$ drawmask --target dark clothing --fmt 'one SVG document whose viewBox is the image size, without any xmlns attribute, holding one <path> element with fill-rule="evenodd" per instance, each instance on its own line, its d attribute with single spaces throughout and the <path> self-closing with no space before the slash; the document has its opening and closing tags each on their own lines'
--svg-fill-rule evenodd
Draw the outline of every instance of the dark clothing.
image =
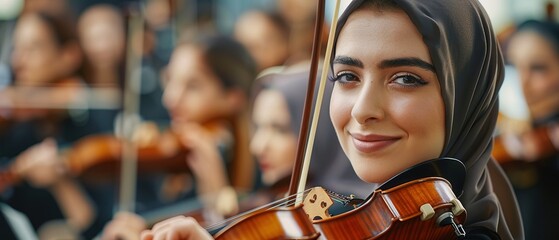
<svg viewBox="0 0 559 240">
<path fill-rule="evenodd" d="M 8 167 L 18 155 L 30 147 L 50 137 L 56 140 L 58 146 L 62 148 L 70 147 L 75 141 L 91 134 L 104 133 L 112 130 L 113 120 L 116 112 L 107 110 L 82 110 L 74 113 L 73 117 L 68 117 L 64 119 L 59 123 L 55 125 L 56 129 L 47 132 L 38 121 L 14 122 L 0 132 L 0 168 Z M 31 222 L 35 230 L 39 229 L 46 222 L 57 219 L 63 219 L 64 217 L 59 206 L 53 196 L 48 190 L 34 187 L 24 181 L 0 194 L 5 198 L 7 204 L 27 216 Z"/>
<path fill-rule="evenodd" d="M 15 239 L 13 240 L 17 239 L 15 234 L 9 224 L 4 212 L 0 210 L 0 234 L 2 237 L 2 239 L 10 240 Z M 0 204 L 4 202 L 3 201 L 0 197 Z"/>
<path fill-rule="evenodd" d="M 559 156 L 555 156 L 547 159 L 542 159 L 535 162 L 528 163 L 524 162 L 516 162 L 504 165 L 505 170 L 511 179 L 514 187 L 515 193 L 517 197 L 525 229 L 526 239 L 555 239 L 559 234 L 559 219 L 556 217 L 559 216 L 559 209 L 553 206 L 559 201 L 559 193 L 556 186 L 559 179 Z"/>
</svg>

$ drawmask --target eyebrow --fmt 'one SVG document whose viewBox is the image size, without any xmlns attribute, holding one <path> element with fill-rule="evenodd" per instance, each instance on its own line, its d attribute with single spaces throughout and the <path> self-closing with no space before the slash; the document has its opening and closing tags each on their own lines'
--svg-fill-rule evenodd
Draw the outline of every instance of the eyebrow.
<svg viewBox="0 0 559 240">
<path fill-rule="evenodd" d="M 333 60 L 333 64 L 340 64 L 358 67 L 361 68 L 365 67 L 364 66 L 363 62 L 358 59 L 347 56 L 338 56 Z"/>
<path fill-rule="evenodd" d="M 410 58 L 400 58 L 394 59 L 384 60 L 379 64 L 380 68 L 398 67 L 403 66 L 410 66 L 419 67 L 430 71 L 435 72 L 435 67 L 431 64 L 418 58 L 412 57 L 408 57 Z"/>
<path fill-rule="evenodd" d="M 435 67 L 431 64 L 418 58 L 414 57 L 409 57 L 407 58 L 400 58 L 384 60 L 379 64 L 379 68 L 385 68 L 405 66 L 410 66 L 419 67 L 430 71 L 435 72 Z M 334 59 L 333 64 L 340 64 L 358 67 L 363 69 L 364 65 L 363 62 L 358 59 L 347 56 L 338 56 Z"/>
</svg>

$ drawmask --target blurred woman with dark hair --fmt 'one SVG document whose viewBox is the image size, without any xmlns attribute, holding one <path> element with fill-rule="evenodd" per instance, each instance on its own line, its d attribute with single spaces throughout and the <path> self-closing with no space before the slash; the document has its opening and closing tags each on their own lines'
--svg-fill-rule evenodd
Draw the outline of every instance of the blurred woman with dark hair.
<svg viewBox="0 0 559 240">
<path fill-rule="evenodd" d="M 41 12 L 26 14 L 20 17 L 16 25 L 14 35 L 14 48 L 11 62 L 15 78 L 11 87 L 4 89 L 3 97 L 13 104 L 12 108 L 2 110 L 3 117 L 7 118 L 9 126 L 0 130 L 0 156 L 2 164 L 24 182 L 4 189 L 2 193 L 7 203 L 29 217 L 34 228 L 38 229 L 51 220 L 64 219 L 71 228 L 78 232 L 88 227 L 95 215 L 89 201 L 73 178 L 69 174 L 68 170 L 59 152 L 59 148 L 91 133 L 102 131 L 97 118 L 89 114 L 88 109 L 67 109 L 81 97 L 77 94 L 84 86 L 77 73 L 82 61 L 82 55 L 72 23 L 72 19 L 62 15 L 51 15 Z M 19 103 L 29 101 L 41 106 L 26 106 Z"/>
<path fill-rule="evenodd" d="M 559 24 L 552 22 L 546 22 L 531 20 L 518 25 L 517 32 L 511 36 L 508 48 L 508 59 L 518 72 L 521 87 L 529 113 L 528 126 L 519 133 L 505 133 L 507 129 L 502 129 L 501 139 L 505 150 L 511 156 L 510 160 L 502 163 L 512 182 L 518 199 L 526 231 L 526 239 L 551 239 L 559 235 L 558 220 L 559 210 L 553 206 L 559 199 L 559 195 L 556 190 L 556 184 L 559 179 L 559 58 Z"/>
</svg>

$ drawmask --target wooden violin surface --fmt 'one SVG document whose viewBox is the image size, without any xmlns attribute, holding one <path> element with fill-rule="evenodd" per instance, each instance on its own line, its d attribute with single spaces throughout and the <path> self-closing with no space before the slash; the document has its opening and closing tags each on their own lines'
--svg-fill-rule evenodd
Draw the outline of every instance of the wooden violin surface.
<svg viewBox="0 0 559 240">
<path fill-rule="evenodd" d="M 516 161 L 536 161 L 546 159 L 558 153 L 559 151 L 552 142 L 549 133 L 550 129 L 547 127 L 540 127 L 534 129 L 519 136 L 515 139 L 506 139 L 507 136 L 502 135 L 495 137 L 492 155 L 499 164 L 504 164 Z M 512 146 L 507 146 L 506 140 L 513 140 Z M 511 152 L 510 148 L 515 148 L 511 150 L 517 153 L 515 155 Z M 521 139 L 526 139 L 529 141 L 521 141 Z"/>
<path fill-rule="evenodd" d="M 439 226 L 437 219 L 443 212 L 452 212 L 455 205 L 456 198 L 448 181 L 437 177 L 430 177 L 409 182 L 387 190 L 378 190 L 359 208 L 328 219 L 315 220 L 313 224 L 321 234 L 319 239 L 453 239 L 457 238 L 453 226 Z M 432 216 L 422 220 L 423 211 L 421 209 L 424 204 L 429 204 L 434 211 Z M 465 219 L 465 211 L 457 213 L 457 223 L 463 223 Z"/>
<path fill-rule="evenodd" d="M 439 158 L 420 163 L 402 172 L 382 185 L 370 195 L 365 202 L 354 209 L 325 219 L 313 220 L 303 209 L 303 204 L 299 204 L 295 207 L 278 209 L 262 209 L 241 217 L 214 236 L 217 239 L 231 239 L 222 237 L 222 233 L 234 239 L 370 239 L 456 239 L 466 234 L 462 226 L 466 218 L 466 212 L 456 195 L 461 192 L 466 167 L 460 161 L 450 158 Z M 323 201 L 315 201 L 320 205 Z M 303 201 L 307 204 L 312 201 Z"/>
<path fill-rule="evenodd" d="M 243 218 L 223 229 L 213 237 L 218 240 L 241 239 L 253 240 L 272 239 L 317 239 L 319 235 L 308 218 L 301 205 L 295 207 L 267 210 L 258 211 Z"/>
<path fill-rule="evenodd" d="M 95 178 L 111 176 L 117 176 L 121 165 L 122 151 L 122 140 L 112 135 L 93 135 L 80 140 L 68 151 L 67 160 L 70 170 L 75 175 L 90 178 Z M 188 169 L 185 159 L 186 150 L 172 133 L 169 132 L 164 134 L 153 144 L 138 146 L 137 154 L 138 156 L 138 172 L 186 172 Z"/>
</svg>

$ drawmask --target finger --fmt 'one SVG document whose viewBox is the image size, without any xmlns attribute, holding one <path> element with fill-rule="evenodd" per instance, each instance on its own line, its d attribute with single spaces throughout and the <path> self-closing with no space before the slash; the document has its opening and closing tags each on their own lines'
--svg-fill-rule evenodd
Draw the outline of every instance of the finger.
<svg viewBox="0 0 559 240">
<path fill-rule="evenodd" d="M 51 137 L 50 137 L 48 138 L 47 138 L 41 142 L 41 145 L 48 147 L 55 147 L 55 148 L 57 147 L 57 143 L 55 139 Z"/>
<path fill-rule="evenodd" d="M 165 238 L 161 239 L 170 240 L 178 240 L 195 239 L 199 239 L 206 238 L 210 235 L 197 223 L 197 221 L 190 217 L 185 218 L 176 222 L 168 228 L 164 234 Z"/>
<path fill-rule="evenodd" d="M 139 229 L 132 227 L 134 226 L 128 226 L 124 225 L 126 226 L 121 226 L 119 230 L 115 234 L 115 240 L 136 240 L 140 239 L 140 234 L 142 230 L 143 229 Z"/>
<path fill-rule="evenodd" d="M 181 216 L 176 216 L 162 221 L 154 225 L 152 229 L 153 232 L 157 232 L 164 228 L 165 228 L 169 227 L 167 226 L 178 221 L 180 221 L 186 218 L 185 216 L 179 215 Z"/>
<path fill-rule="evenodd" d="M 144 219 L 138 215 L 133 213 L 122 211 L 124 212 L 119 212 L 115 215 L 115 219 L 120 222 L 124 222 L 128 225 L 136 229 L 141 230 L 145 229 L 146 228 L 146 224 Z"/>
<path fill-rule="evenodd" d="M 152 240 L 154 239 L 153 232 L 150 230 L 145 230 L 141 232 L 140 237 L 141 240 Z"/>
</svg>

